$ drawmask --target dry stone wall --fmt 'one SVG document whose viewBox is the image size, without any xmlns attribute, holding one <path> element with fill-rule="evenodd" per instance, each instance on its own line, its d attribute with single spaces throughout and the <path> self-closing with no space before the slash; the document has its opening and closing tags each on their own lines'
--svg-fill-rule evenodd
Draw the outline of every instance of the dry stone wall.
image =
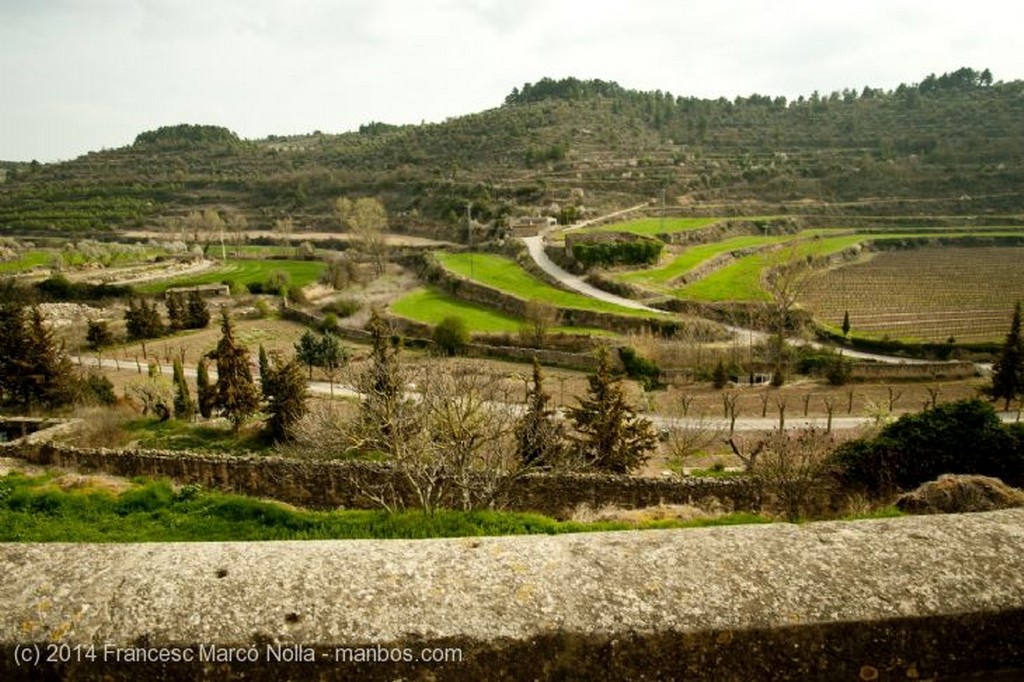
<svg viewBox="0 0 1024 682">
<path fill-rule="evenodd" d="M 65 467 L 83 471 L 98 471 L 121 476 L 167 477 L 181 483 L 248 495 L 270 498 L 301 506 L 320 509 L 347 508 L 371 508 L 377 506 L 369 495 L 394 488 L 412 507 L 415 499 L 400 474 L 386 463 L 359 461 L 317 461 L 255 456 L 250 457 L 205 455 L 170 451 L 85 449 L 47 443 L 35 446 L 10 446 L 8 452 L 37 464 Z M 570 475 L 537 473 L 517 478 L 501 502 L 509 510 L 534 511 L 564 519 L 582 504 L 594 509 L 610 505 L 626 508 L 639 508 L 661 504 L 685 504 L 741 511 L 756 510 L 759 496 L 743 481 L 712 479 L 661 479 L 595 474 Z"/>
</svg>

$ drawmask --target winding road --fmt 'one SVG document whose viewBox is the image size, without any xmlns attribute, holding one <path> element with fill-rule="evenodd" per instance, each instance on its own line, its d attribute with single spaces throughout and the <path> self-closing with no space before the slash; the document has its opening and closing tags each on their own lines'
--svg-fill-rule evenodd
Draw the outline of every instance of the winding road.
<svg viewBox="0 0 1024 682">
<path fill-rule="evenodd" d="M 550 258 L 545 251 L 545 241 L 549 230 L 542 230 L 537 236 L 521 238 L 534 262 L 548 275 L 563 285 L 582 294 L 592 298 L 631 309 L 644 311 L 664 315 L 665 311 L 657 309 L 634 300 L 619 296 L 590 285 L 581 278 L 566 271 Z M 843 348 L 841 351 L 846 357 L 892 364 L 930 364 L 934 361 L 872 353 Z M 723 324 L 721 325 L 736 338 L 741 339 L 746 343 L 761 343 L 769 337 L 767 333 L 751 329 Z M 792 345 L 835 350 L 834 346 L 790 337 L 787 342 Z M 634 211 L 643 206 L 643 204 L 597 218 L 586 222 L 589 224 Z M 578 229 L 586 226 L 581 223 L 569 229 Z"/>
</svg>

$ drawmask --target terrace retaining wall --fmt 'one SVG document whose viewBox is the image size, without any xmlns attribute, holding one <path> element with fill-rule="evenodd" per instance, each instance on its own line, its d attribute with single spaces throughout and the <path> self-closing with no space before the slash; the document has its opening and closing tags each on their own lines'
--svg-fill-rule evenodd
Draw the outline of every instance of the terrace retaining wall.
<svg viewBox="0 0 1024 682">
<path fill-rule="evenodd" d="M 379 507 L 368 495 L 392 489 L 410 506 L 415 506 L 415 497 L 399 473 L 387 463 L 359 461 L 316 461 L 269 457 L 249 457 L 204 455 L 172 451 L 89 449 L 47 443 L 36 445 L 7 445 L 6 455 L 20 457 L 36 464 L 64 467 L 82 471 L 98 471 L 119 476 L 167 477 L 184 484 L 192 484 L 223 491 L 274 499 L 300 506 L 318 509 Z M 520 511 L 534 511 L 564 519 L 580 506 L 599 508 L 610 505 L 625 508 L 640 508 L 663 504 L 683 504 L 737 511 L 757 510 L 761 501 L 755 490 L 743 480 L 655 478 L 592 474 L 558 474 L 534 473 L 517 478 L 500 499 L 502 508 Z M 452 499 L 448 505 L 458 507 L 458 500 Z"/>
<path fill-rule="evenodd" d="M 553 536 L 468 538 L 418 541 L 96 544 L 0 544 L 0 678 L 14 681 L 48 679 L 101 680 L 531 680 L 999 680 L 1022 679 L 1024 664 L 1024 509 L 997 512 L 863 521 Z"/>
</svg>

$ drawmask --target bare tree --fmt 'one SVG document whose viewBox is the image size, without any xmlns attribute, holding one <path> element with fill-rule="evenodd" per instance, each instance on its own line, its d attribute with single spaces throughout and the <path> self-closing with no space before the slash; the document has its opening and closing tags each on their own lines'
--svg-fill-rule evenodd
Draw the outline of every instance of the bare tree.
<svg viewBox="0 0 1024 682">
<path fill-rule="evenodd" d="M 760 489 L 780 506 L 788 521 L 795 522 L 808 510 L 815 492 L 826 492 L 827 455 L 835 445 L 830 435 L 813 428 L 789 433 L 776 430 L 760 443 L 756 460 L 750 468 L 750 475 Z"/>
<path fill-rule="evenodd" d="M 797 305 L 797 301 L 811 272 L 810 264 L 806 258 L 801 256 L 797 247 L 792 247 L 775 258 L 763 277 L 763 286 L 770 298 L 766 306 L 769 325 L 771 333 L 769 348 L 773 365 L 773 385 L 780 385 L 784 382 L 786 334 L 795 324 L 793 312 Z"/>
<path fill-rule="evenodd" d="M 723 403 L 724 418 L 729 420 L 729 428 L 728 433 L 731 438 L 735 430 L 735 424 L 737 417 L 737 406 L 738 394 L 730 392 L 722 394 L 721 398 Z"/>
<path fill-rule="evenodd" d="M 826 409 L 827 421 L 826 432 L 831 434 L 832 428 L 833 415 L 836 404 L 835 396 L 830 394 L 822 396 L 822 400 L 825 411 Z"/>
<path fill-rule="evenodd" d="M 787 403 L 787 398 L 779 393 L 775 398 L 776 407 L 779 418 L 779 424 L 778 429 L 781 431 L 785 429 L 785 415 Z"/>
<path fill-rule="evenodd" d="M 683 417 L 675 416 L 670 418 L 668 426 L 668 449 L 672 456 L 678 460 L 683 461 L 706 450 L 713 443 L 721 439 L 723 435 L 723 428 L 714 422 L 701 415 L 694 417 L 689 417 L 684 413 Z"/>
<path fill-rule="evenodd" d="M 336 200 L 335 209 L 340 221 L 360 240 L 361 249 L 367 254 L 374 266 L 376 274 L 380 276 L 385 273 L 387 261 L 387 252 L 386 233 L 388 226 L 387 213 L 382 203 L 377 198 L 363 197 L 353 201 L 343 197 Z"/>
<path fill-rule="evenodd" d="M 551 327 L 557 325 L 559 318 L 559 310 L 552 305 L 539 301 L 529 300 L 526 304 L 524 310 L 524 323 L 519 335 L 528 343 L 536 347 L 542 347 L 545 339 Z"/>
</svg>

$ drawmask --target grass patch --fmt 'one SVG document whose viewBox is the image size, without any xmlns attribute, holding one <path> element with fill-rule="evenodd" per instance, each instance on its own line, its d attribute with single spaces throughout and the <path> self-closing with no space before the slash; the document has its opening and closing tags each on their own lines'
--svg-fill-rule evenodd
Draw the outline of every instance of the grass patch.
<svg viewBox="0 0 1024 682">
<path fill-rule="evenodd" d="M 500 255 L 485 253 L 454 253 L 438 252 L 436 256 L 444 268 L 485 285 L 524 299 L 546 302 L 560 308 L 576 309 L 610 313 L 625 316 L 650 318 L 658 315 L 590 298 L 578 293 L 561 290 L 531 275 L 513 260 Z"/>
<path fill-rule="evenodd" d="M 5 261 L 0 261 L 0 272 L 7 273 L 12 273 L 30 270 L 34 268 L 49 265 L 52 261 L 57 252 L 41 250 L 33 250 L 21 253 L 17 259 Z"/>
<path fill-rule="evenodd" d="M 139 448 L 181 451 L 197 451 L 227 454 L 239 454 L 251 452 L 265 452 L 272 448 L 262 441 L 257 429 L 243 429 L 233 434 L 227 425 L 194 424 L 172 419 L 163 422 L 145 417 L 131 420 L 125 423 L 124 429 Z"/>
<path fill-rule="evenodd" d="M 226 263 L 210 271 L 195 275 L 179 277 L 138 286 L 139 291 L 145 293 L 161 293 L 169 287 L 194 286 L 227 282 L 234 282 L 245 285 L 266 282 L 274 272 L 287 273 L 291 285 L 304 286 L 318 281 L 327 265 L 321 261 L 228 259 Z"/>
<path fill-rule="evenodd" d="M 313 511 L 296 509 L 273 502 L 203 490 L 191 485 L 176 489 L 166 481 L 138 481 L 129 489 L 118 494 L 107 491 L 63 489 L 51 475 L 33 477 L 11 474 L 0 479 L 0 541 L 35 542 L 123 542 L 303 540 L 340 539 L 411 539 L 449 537 L 543 534 L 713 526 L 767 522 L 764 517 L 743 513 L 683 522 L 666 520 L 637 523 L 557 521 L 539 514 L 484 511 L 469 512 L 441 511 L 431 515 L 418 512 L 389 513 L 377 510 Z"/>
</svg>

